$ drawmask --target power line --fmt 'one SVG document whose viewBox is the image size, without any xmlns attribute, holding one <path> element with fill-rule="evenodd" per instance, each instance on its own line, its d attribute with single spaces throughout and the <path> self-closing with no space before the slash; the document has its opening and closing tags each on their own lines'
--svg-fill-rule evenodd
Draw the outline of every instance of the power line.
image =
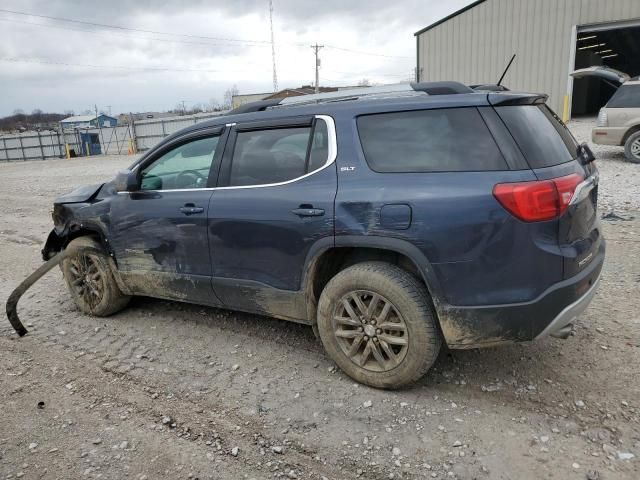
<svg viewBox="0 0 640 480">
<path fill-rule="evenodd" d="M 414 59 L 414 57 L 406 56 L 390 55 L 364 51 L 351 49 L 330 45 L 326 45 L 326 48 L 358 54 L 374 56 L 389 58 L 393 58 Z"/>
<path fill-rule="evenodd" d="M 87 33 L 104 36 L 118 36 L 122 38 L 135 39 L 150 40 L 162 42 L 174 43 L 192 45 L 217 46 L 221 46 L 237 48 L 244 47 L 268 47 L 268 44 L 252 44 L 242 45 L 231 43 L 227 44 L 223 43 L 215 43 L 204 41 L 194 41 L 162 38 L 133 35 L 127 33 L 123 33 L 107 31 L 99 31 L 80 28 L 76 28 L 69 26 L 23 21 L 14 19 L 0 18 L 1 22 L 17 23 L 34 26 Z"/>
<path fill-rule="evenodd" d="M 108 69 L 128 70 L 139 71 L 164 71 L 187 72 L 216 73 L 220 73 L 220 70 L 198 69 L 192 69 L 168 67 L 161 66 L 157 67 L 152 66 L 148 67 L 136 67 L 117 65 L 104 65 L 82 64 L 65 62 L 51 61 L 40 59 L 16 58 L 0 58 L 0 61 L 19 63 L 28 63 L 58 66 L 87 67 L 87 68 Z M 229 72 L 228 70 L 224 70 L 224 72 Z"/>
<path fill-rule="evenodd" d="M 66 18 L 31 13 L 5 9 L 0 9 L 0 12 L 18 15 L 29 16 L 53 20 L 79 24 L 97 27 L 117 29 L 119 30 L 164 35 L 178 36 L 182 37 L 203 39 L 221 41 L 248 43 L 258 43 L 269 44 L 269 41 L 263 40 L 251 40 L 217 37 L 213 37 L 181 33 L 165 32 L 127 27 L 116 25 L 98 23 Z"/>
<path fill-rule="evenodd" d="M 116 25 L 99 23 L 61 17 L 37 14 L 5 9 L 0 9 L 0 12 L 18 15 L 36 17 L 51 20 L 71 23 L 103 28 L 109 28 L 124 31 L 136 32 L 149 34 L 175 36 L 181 37 L 219 41 L 223 41 L 248 44 L 249 45 L 259 45 L 268 46 L 271 42 L 267 40 L 256 40 L 216 37 L 180 33 L 156 31 Z M 326 45 L 326 48 L 362 55 L 366 55 L 387 58 L 392 58 L 413 59 L 413 57 L 407 56 L 392 55 L 347 48 L 334 45 Z M 303 47 L 307 45 L 300 43 L 287 43 L 290 45 Z M 83 30 L 89 33 L 95 33 L 88 30 Z M 43 24 L 33 24 L 44 26 Z M 162 40 L 157 38 L 154 40 Z"/>
</svg>

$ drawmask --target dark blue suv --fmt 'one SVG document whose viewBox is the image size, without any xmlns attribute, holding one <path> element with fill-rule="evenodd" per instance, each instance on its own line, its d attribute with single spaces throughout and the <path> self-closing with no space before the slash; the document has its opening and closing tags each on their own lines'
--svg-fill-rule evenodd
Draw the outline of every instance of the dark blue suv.
<svg viewBox="0 0 640 480">
<path fill-rule="evenodd" d="M 54 228 L 42 252 L 46 260 L 65 248 L 70 251 L 61 268 L 77 307 L 87 313 L 105 317 L 125 307 L 131 295 L 143 295 L 262 314 L 312 325 L 332 359 L 351 377 L 370 386 L 397 388 L 420 378 L 433 365 L 443 341 L 451 348 L 471 348 L 536 339 L 548 335 L 567 336 L 573 320 L 585 309 L 596 291 L 606 249 L 596 213 L 598 174 L 588 147 L 579 144 L 545 103 L 546 96 L 511 92 L 478 92 L 453 81 L 367 89 L 257 103 L 170 135 L 109 183 L 84 187 L 54 201 Z"/>
</svg>

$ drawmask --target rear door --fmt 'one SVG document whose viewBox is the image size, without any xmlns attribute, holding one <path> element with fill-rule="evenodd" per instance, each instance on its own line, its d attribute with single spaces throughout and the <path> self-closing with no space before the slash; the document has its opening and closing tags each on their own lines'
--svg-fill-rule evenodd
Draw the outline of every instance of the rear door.
<svg viewBox="0 0 640 480">
<path fill-rule="evenodd" d="M 597 255 L 602 241 L 597 211 L 598 172 L 594 163 L 583 164 L 578 158 L 578 144 L 570 132 L 557 116 L 544 103 L 534 105 L 519 105 L 497 106 L 496 110 L 507 126 L 527 161 L 539 180 L 556 179 L 560 177 L 566 177 L 565 183 L 578 183 L 571 197 L 569 205 L 558 221 L 558 241 L 564 257 L 564 278 L 572 277 L 589 265 Z"/>
<path fill-rule="evenodd" d="M 312 249 L 334 244 L 334 202 L 337 185 L 335 165 L 336 143 L 334 122 L 328 115 L 272 121 L 238 123 L 231 132 L 221 168 L 220 181 L 209 203 L 208 226 L 210 255 L 212 259 L 214 290 L 226 305 L 242 310 L 263 312 L 275 316 L 303 320 L 307 317 L 304 296 L 300 292 L 305 261 Z"/>
</svg>

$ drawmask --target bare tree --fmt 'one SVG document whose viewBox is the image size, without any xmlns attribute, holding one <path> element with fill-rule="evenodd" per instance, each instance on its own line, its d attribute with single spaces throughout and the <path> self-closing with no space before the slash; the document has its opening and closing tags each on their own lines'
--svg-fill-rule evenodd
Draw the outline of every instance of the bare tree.
<svg viewBox="0 0 640 480">
<path fill-rule="evenodd" d="M 371 83 L 369 79 L 365 78 L 363 78 L 358 82 L 358 86 L 364 87 L 371 86 Z"/>
<path fill-rule="evenodd" d="M 227 89 L 224 95 L 224 107 L 228 109 L 232 108 L 232 105 L 233 97 L 239 94 L 239 89 L 238 91 L 237 85 L 234 84 L 231 88 Z"/>
<path fill-rule="evenodd" d="M 223 108 L 219 101 L 215 98 L 211 98 L 208 103 L 206 107 L 206 111 L 209 112 L 214 112 L 222 110 Z"/>
</svg>

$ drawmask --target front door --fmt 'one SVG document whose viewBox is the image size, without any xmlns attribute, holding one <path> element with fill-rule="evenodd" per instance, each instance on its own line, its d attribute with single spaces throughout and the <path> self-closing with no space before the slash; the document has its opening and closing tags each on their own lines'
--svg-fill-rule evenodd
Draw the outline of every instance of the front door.
<svg viewBox="0 0 640 480">
<path fill-rule="evenodd" d="M 211 197 L 209 209 L 209 239 L 213 268 L 214 291 L 225 304 L 233 308 L 297 320 L 305 320 L 306 314 L 304 296 L 301 290 L 305 260 L 312 249 L 334 244 L 334 201 L 337 185 L 335 165 L 336 147 L 334 123 L 330 117 L 319 116 L 306 119 L 278 120 L 277 125 L 266 122 L 238 124 L 230 135 L 221 170 L 219 186 Z"/>
<path fill-rule="evenodd" d="M 112 241 L 118 267 L 125 282 L 135 294 L 174 299 L 214 305 L 219 303 L 211 288 L 211 262 L 207 237 L 207 212 L 217 175 L 222 146 L 220 129 L 208 132 L 199 132 L 182 139 L 178 139 L 138 166 L 139 188 L 136 192 L 121 192 L 112 207 Z"/>
</svg>

